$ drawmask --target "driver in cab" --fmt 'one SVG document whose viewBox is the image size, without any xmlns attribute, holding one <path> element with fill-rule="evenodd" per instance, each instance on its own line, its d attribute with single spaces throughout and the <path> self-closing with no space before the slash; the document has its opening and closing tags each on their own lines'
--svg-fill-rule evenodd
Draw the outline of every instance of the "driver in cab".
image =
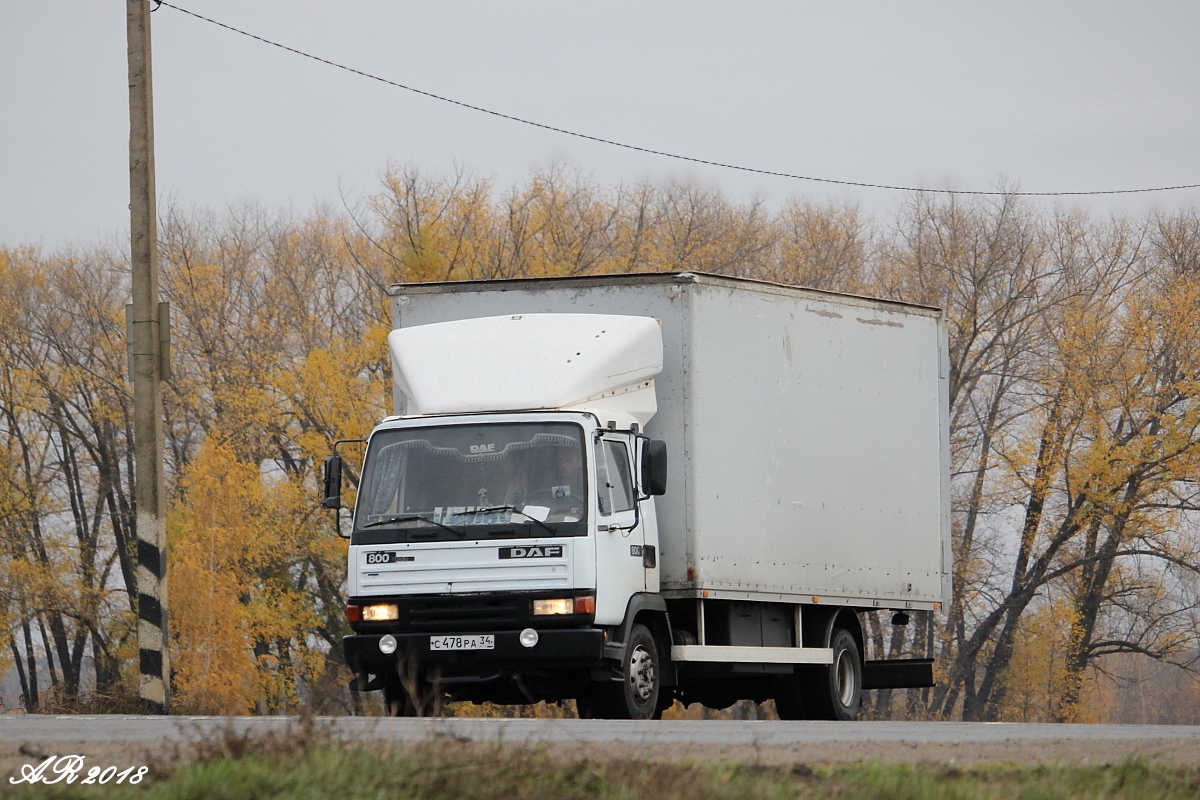
<svg viewBox="0 0 1200 800">
<path fill-rule="evenodd" d="M 522 512 L 545 522 L 575 522 L 583 518 L 585 497 L 584 474 L 582 453 L 575 447 L 552 447 L 553 453 L 540 487 L 529 492 Z"/>
</svg>

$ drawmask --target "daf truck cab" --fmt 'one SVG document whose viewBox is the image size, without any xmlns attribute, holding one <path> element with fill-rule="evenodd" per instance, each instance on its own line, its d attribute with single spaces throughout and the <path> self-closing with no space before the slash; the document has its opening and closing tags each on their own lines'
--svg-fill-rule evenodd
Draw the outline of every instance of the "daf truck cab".
<svg viewBox="0 0 1200 800">
<path fill-rule="evenodd" d="M 344 640 L 346 657 L 365 689 L 381 688 L 391 714 L 412 714 L 430 710 L 446 694 L 453 698 L 516 704 L 575 698 L 584 714 L 636 718 L 655 717 L 664 701 L 662 648 L 669 648 L 664 601 L 659 597 L 658 542 L 654 497 L 666 490 L 666 449 L 640 432 L 655 412 L 653 377 L 661 370 L 661 333 L 654 319 L 590 315 L 525 315 L 394 331 L 390 342 L 414 414 L 386 419 L 369 437 L 350 534 L 348 614 L 355 634 Z M 450 356 L 486 342 L 503 343 L 495 367 L 474 366 Z"/>
</svg>

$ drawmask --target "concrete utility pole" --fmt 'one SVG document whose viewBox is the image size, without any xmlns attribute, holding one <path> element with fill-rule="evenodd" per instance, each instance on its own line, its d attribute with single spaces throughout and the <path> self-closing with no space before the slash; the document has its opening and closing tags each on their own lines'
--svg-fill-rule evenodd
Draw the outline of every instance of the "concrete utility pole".
<svg viewBox="0 0 1200 800">
<path fill-rule="evenodd" d="M 130 123 L 129 149 L 132 277 L 131 356 L 134 389 L 135 487 L 137 546 L 138 628 L 140 695 L 145 712 L 164 715 L 170 708 L 170 665 L 168 644 L 165 539 L 165 493 L 161 383 L 163 372 L 161 339 L 168 333 L 160 330 L 159 296 L 151 66 L 150 0 L 126 0 Z"/>
</svg>

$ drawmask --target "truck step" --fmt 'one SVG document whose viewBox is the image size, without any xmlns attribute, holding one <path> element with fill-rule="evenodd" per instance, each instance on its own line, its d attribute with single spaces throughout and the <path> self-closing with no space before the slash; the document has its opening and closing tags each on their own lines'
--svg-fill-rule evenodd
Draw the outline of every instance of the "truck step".
<svg viewBox="0 0 1200 800">
<path fill-rule="evenodd" d="M 768 647 L 697 645 L 676 645 L 671 648 L 672 661 L 735 663 L 794 664 L 832 664 L 833 650 L 828 648 Z"/>
</svg>

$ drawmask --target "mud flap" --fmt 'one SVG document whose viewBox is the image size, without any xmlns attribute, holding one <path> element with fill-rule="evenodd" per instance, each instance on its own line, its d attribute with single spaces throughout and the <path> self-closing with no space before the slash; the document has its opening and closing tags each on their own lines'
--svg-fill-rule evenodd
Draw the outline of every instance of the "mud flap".
<svg viewBox="0 0 1200 800">
<path fill-rule="evenodd" d="M 934 686 L 932 665 L 933 659 L 896 659 L 892 660 L 866 661 L 862 666 L 863 690 L 879 689 L 925 688 Z"/>
</svg>

